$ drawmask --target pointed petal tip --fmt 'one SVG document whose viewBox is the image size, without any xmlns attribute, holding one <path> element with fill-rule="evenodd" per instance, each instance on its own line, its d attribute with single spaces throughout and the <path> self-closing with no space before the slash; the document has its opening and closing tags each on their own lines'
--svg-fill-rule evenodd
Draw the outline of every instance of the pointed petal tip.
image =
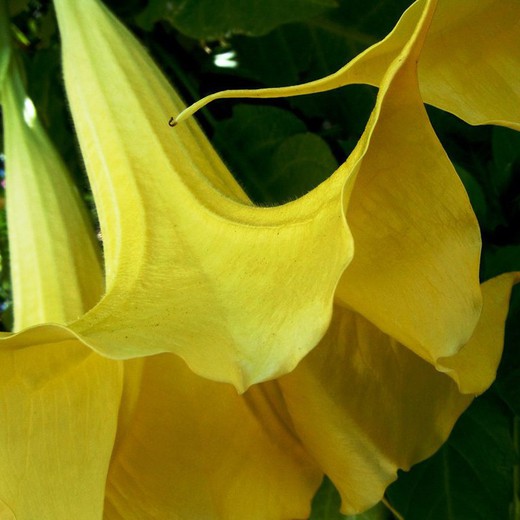
<svg viewBox="0 0 520 520">
<path fill-rule="evenodd" d="M 520 282 L 520 272 L 508 272 L 488 280 L 482 284 L 483 304 L 482 313 L 470 339 L 456 355 L 438 358 L 434 364 L 438 371 L 446 374 L 454 380 L 458 387 L 461 394 L 478 396 L 488 389 L 495 379 L 503 349 L 506 321 L 508 316 L 510 296 L 514 286 Z"/>
</svg>

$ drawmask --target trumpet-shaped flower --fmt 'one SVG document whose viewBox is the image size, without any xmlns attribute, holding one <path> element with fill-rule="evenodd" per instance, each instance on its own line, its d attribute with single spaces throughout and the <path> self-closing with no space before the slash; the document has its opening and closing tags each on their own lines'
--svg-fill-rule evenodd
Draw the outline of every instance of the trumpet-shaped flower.
<svg viewBox="0 0 520 520">
<path fill-rule="evenodd" d="M 173 138 L 164 116 L 183 105 L 141 48 L 98 2 L 78 3 L 65 0 L 55 2 L 63 41 L 63 59 L 67 93 L 100 218 L 103 238 L 107 289 L 98 306 L 69 328 L 97 351 L 110 357 L 127 358 L 169 351 L 179 354 L 196 373 L 218 380 L 231 382 L 242 391 L 253 383 L 290 371 L 321 338 L 330 320 L 332 299 L 337 282 L 352 255 L 352 239 L 345 223 L 342 196 L 343 185 L 353 183 L 353 176 L 337 175 L 310 195 L 280 208 L 253 207 L 195 124 L 187 125 Z M 87 18 L 99 28 L 94 32 Z"/>
<path fill-rule="evenodd" d="M 473 397 L 491 385 L 500 356 L 509 295 L 517 275 L 507 274 L 478 285 L 480 241 L 477 224 L 462 185 L 429 124 L 423 98 L 463 115 L 478 112 L 483 120 L 506 122 L 502 104 L 488 105 L 488 90 L 471 93 L 462 103 L 459 91 L 436 97 L 443 82 L 423 64 L 423 56 L 443 57 L 436 49 L 451 42 L 471 5 L 461 0 L 452 11 L 447 2 L 419 1 L 407 12 L 393 33 L 336 75 L 311 86 L 295 87 L 295 92 L 336 85 L 357 70 L 357 80 L 379 85 L 377 102 L 363 136 L 348 160 L 324 183 L 300 199 L 276 208 L 254 207 L 191 119 L 172 130 L 167 123 L 168 114 L 180 112 L 184 106 L 135 40 L 97 0 L 55 0 L 62 37 L 67 94 L 102 226 L 106 287 L 104 291 L 96 246 L 70 181 L 36 118 L 22 118 L 26 96 L 16 66 L 12 63 L 1 91 L 5 120 L 10 242 L 14 255 L 13 287 L 18 334 L 4 336 L 0 351 L 0 513 L 17 520 L 69 518 L 82 519 L 204 518 L 217 520 L 306 518 L 312 497 L 324 473 L 339 487 L 345 513 L 362 511 L 379 500 L 399 468 L 406 468 L 432 454 L 446 439 L 454 423 Z M 520 61 L 499 43 L 494 50 L 508 56 L 497 64 Z M 494 71 L 508 79 L 508 68 Z"/>
</svg>

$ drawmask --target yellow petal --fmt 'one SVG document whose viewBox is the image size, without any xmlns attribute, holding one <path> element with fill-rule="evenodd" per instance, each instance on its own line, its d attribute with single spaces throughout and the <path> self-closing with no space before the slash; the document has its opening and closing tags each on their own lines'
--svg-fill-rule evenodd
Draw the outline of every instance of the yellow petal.
<svg viewBox="0 0 520 520">
<path fill-rule="evenodd" d="M 168 124 L 169 115 L 183 105 L 135 39 L 95 0 L 59 0 L 55 2 L 63 43 L 65 80 L 69 100 L 98 209 L 103 234 L 107 277 L 107 293 L 99 306 L 72 327 L 86 339 L 92 347 L 107 356 L 127 358 L 171 350 L 185 359 L 194 371 L 209 378 L 232 382 L 240 389 L 291 370 L 324 334 L 330 317 L 335 286 L 352 253 L 351 237 L 344 221 L 342 191 L 352 175 L 335 175 L 308 196 L 275 209 L 252 206 L 193 121 L 173 131 Z"/>
<path fill-rule="evenodd" d="M 517 0 L 484 0 L 476 2 L 469 0 L 440 0 L 419 62 L 420 89 L 424 101 L 454 114 L 471 124 L 498 124 L 520 130 L 520 83 L 519 79 L 520 61 L 520 24 L 520 6 Z M 228 97 L 276 97 L 300 95 L 329 90 L 350 84 L 363 83 L 381 87 L 387 69 L 414 32 L 427 0 L 418 0 L 404 14 L 392 32 L 382 41 L 372 46 L 334 74 L 309 83 L 280 89 L 264 89 L 253 92 L 247 91 L 229 91 L 209 96 L 194 105 L 178 119 L 180 121 L 214 99 Z"/>
<path fill-rule="evenodd" d="M 502 353 L 504 336 L 504 325 L 508 312 L 510 295 L 513 285 L 520 281 L 520 273 L 507 273 L 491 279 L 482 284 L 483 300 L 483 307 L 481 317 L 469 341 L 456 355 L 439 359 L 437 365 L 438 370 L 445 372 L 455 380 L 463 393 L 472 394 L 479 394 L 485 391 L 491 384 L 495 378 Z"/>
<path fill-rule="evenodd" d="M 2 416 L 0 423 L 0 498 L 12 512 L 17 520 L 56 519 L 91 520 L 102 518 L 106 477 L 117 425 L 117 417 L 122 381 L 121 363 L 103 358 L 77 342 L 55 333 L 54 343 L 33 345 L 30 337 L 22 333 L 16 337 L 17 346 L 12 339 L 9 349 L 0 348 L 0 408 Z"/>
<path fill-rule="evenodd" d="M 103 291 L 103 282 L 98 244 L 74 183 L 40 123 L 34 106 L 25 93 L 18 66 L 13 62 L 6 78 L 2 94 L 7 180 L 6 196 L 11 267 L 11 278 L 14 306 L 15 330 L 47 321 L 63 323 L 75 320 L 99 301 Z"/>
<path fill-rule="evenodd" d="M 341 307 L 336 307 L 330 328 L 323 340 L 300 364 L 292 373 L 278 379 L 296 430 L 303 443 L 337 487 L 342 497 L 342 509 L 345 514 L 358 514 L 380 501 L 386 488 L 396 477 L 397 468 L 405 469 L 434 453 L 447 438 L 456 420 L 471 401 L 473 397 L 460 394 L 455 382 L 375 327 L 360 315 Z"/>
<path fill-rule="evenodd" d="M 498 124 L 520 130 L 520 3 L 516 0 L 486 0 L 475 2 L 464 0 L 441 0 L 419 65 L 421 91 L 425 101 L 450 112 L 471 124 Z"/>
<path fill-rule="evenodd" d="M 317 348 L 309 354 L 292 373 L 278 379 L 296 430 L 306 447 L 337 486 L 342 496 L 344 513 L 353 514 L 366 509 L 380 500 L 386 488 L 396 477 L 396 469 L 406 469 L 434 453 L 447 438 L 455 422 L 477 393 L 483 392 L 493 382 L 502 350 L 505 324 L 511 287 L 519 278 L 518 273 L 508 273 L 483 283 L 484 304 L 481 318 L 470 341 L 454 357 L 439 359 L 439 371 L 377 328 L 359 314 L 337 306 L 329 331 Z"/>
<path fill-rule="evenodd" d="M 427 360 L 433 362 L 439 357 L 453 355 L 466 343 L 473 332 L 481 311 L 481 296 L 479 282 L 479 266 L 481 242 L 478 224 L 465 190 L 430 124 L 418 90 L 415 56 L 410 52 L 387 88 L 384 81 L 379 95 L 385 97 L 366 153 L 363 158 L 347 211 L 347 218 L 356 244 L 356 255 L 341 279 L 336 294 L 338 301 L 362 314 L 377 326 Z"/>
<path fill-rule="evenodd" d="M 253 387 L 240 397 L 230 385 L 212 382 L 193 374 L 177 356 L 165 354 L 140 360 L 125 361 L 125 379 L 133 381 L 126 386 L 130 403 L 123 403 L 132 421 L 125 420 L 120 426 L 108 477 L 105 520 L 130 520 L 180 518 L 214 520 L 285 520 L 292 518 L 307 518 L 310 511 L 310 501 L 320 482 L 322 474 L 294 436 L 279 390 L 275 383 L 266 383 Z M 136 398 L 137 384 L 140 391 Z"/>
<path fill-rule="evenodd" d="M 481 243 L 478 224 L 463 186 L 431 127 L 421 99 L 417 78 L 417 62 L 421 60 L 422 45 L 428 37 L 430 24 L 435 15 L 436 2 L 417 2 L 404 17 L 393 33 L 379 46 L 373 47 L 335 75 L 307 85 L 256 92 L 240 91 L 242 96 L 295 94 L 339 86 L 342 80 L 361 81 L 365 73 L 387 73 L 380 81 L 378 102 L 361 140 L 350 159 L 357 155 L 359 169 L 350 200 L 345 196 L 346 216 L 356 244 L 356 253 L 338 285 L 336 297 L 339 302 L 361 313 L 377 326 L 432 363 L 440 357 L 454 355 L 470 337 L 477 322 L 482 307 L 478 275 Z M 213 96 L 225 96 L 238 94 L 232 91 Z M 194 110 L 190 108 L 181 118 Z M 399 52 L 395 61 L 388 63 Z"/>
<path fill-rule="evenodd" d="M 454 114 L 471 124 L 499 124 L 520 130 L 520 83 L 519 79 L 520 59 L 520 24 L 520 5 L 517 0 L 486 0 L 475 2 L 464 0 L 439 0 L 419 62 L 419 79 L 421 94 L 424 101 Z M 365 54 L 334 75 L 335 87 L 356 82 L 380 86 L 388 65 L 408 39 L 419 18 L 420 11 L 425 2 L 420 0 L 407 10 L 393 31 L 386 39 L 367 50 Z"/>
<path fill-rule="evenodd" d="M 29 329 L 16 335 L 1 337 L 4 341 L 0 350 L 0 447 L 0 516 L 6 519 L 89 519 L 102 518 L 106 477 L 116 431 L 118 411 L 122 389 L 122 363 L 103 358 L 84 346 L 65 328 L 51 325 Z M 73 183 L 39 123 L 34 107 L 25 94 L 18 66 L 12 63 L 4 84 L 2 94 L 8 177 L 7 193 L 13 291 L 15 300 L 15 320 L 19 328 L 45 320 L 68 321 L 82 314 L 98 300 L 102 292 L 102 280 L 98 247 Z"/>
</svg>

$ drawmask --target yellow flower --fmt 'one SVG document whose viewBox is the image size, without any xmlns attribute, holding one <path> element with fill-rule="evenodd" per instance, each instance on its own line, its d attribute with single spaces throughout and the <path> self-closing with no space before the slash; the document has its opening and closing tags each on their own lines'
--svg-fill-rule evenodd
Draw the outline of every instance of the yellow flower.
<svg viewBox="0 0 520 520">
<path fill-rule="evenodd" d="M 363 137 L 349 159 L 325 183 L 297 201 L 275 208 L 254 208 L 192 120 L 170 129 L 167 117 L 184 106 L 134 39 L 97 0 L 55 0 L 63 43 L 66 89 L 98 210 L 103 234 L 106 289 L 103 294 L 99 257 L 71 184 L 34 114 L 22 118 L 26 97 L 14 63 L 2 88 L 8 176 L 9 236 L 17 271 L 12 272 L 18 334 L 4 336 L 0 351 L 0 515 L 18 520 L 180 518 L 221 520 L 306 518 L 311 498 L 325 472 L 341 491 L 345 513 L 361 511 L 379 500 L 396 473 L 436 451 L 474 395 L 491 385 L 500 355 L 509 295 L 515 275 L 504 275 L 478 286 L 480 240 L 477 224 L 463 188 L 426 118 L 416 71 L 433 33 L 436 1 L 415 3 L 393 35 L 350 65 L 378 77 L 379 97 Z M 487 120 L 505 121 L 492 106 Z M 382 55 L 380 69 L 369 58 Z"/>
<path fill-rule="evenodd" d="M 272 208 L 254 207 L 194 123 L 185 126 L 174 138 L 164 117 L 173 110 L 180 111 L 183 105 L 142 49 L 99 3 L 89 2 L 55 2 L 63 40 L 64 64 L 67 93 L 97 207 L 103 237 L 106 289 L 103 298 L 89 313 L 67 327 L 69 338 L 77 337 L 99 353 L 114 358 L 129 358 L 171 351 L 181 356 L 196 373 L 212 379 L 230 382 L 242 390 L 255 383 L 290 371 L 323 335 L 330 320 L 334 291 L 340 276 L 352 256 L 352 240 L 344 219 L 341 187 L 353 181 L 340 174 L 309 196 L 282 207 Z M 66 332 L 61 328 L 44 326 L 39 333 L 50 341 Z"/>
</svg>

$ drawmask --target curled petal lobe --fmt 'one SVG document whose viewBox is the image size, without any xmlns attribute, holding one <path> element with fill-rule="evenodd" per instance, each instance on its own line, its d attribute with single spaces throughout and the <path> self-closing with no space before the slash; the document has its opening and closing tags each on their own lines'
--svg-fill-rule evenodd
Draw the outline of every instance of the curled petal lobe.
<svg viewBox="0 0 520 520">
<path fill-rule="evenodd" d="M 419 63 L 419 74 L 421 94 L 425 102 L 450 112 L 472 125 L 495 124 L 520 130 L 520 82 L 517 77 L 520 66 L 520 6 L 517 0 L 439 0 Z M 394 29 L 385 39 L 369 48 L 338 71 L 324 78 L 304 84 L 273 89 L 261 89 L 257 91 L 227 91 L 208 96 L 192 106 L 175 120 L 180 121 L 212 100 L 227 97 L 275 97 L 301 95 L 329 90 L 356 83 L 369 84 L 380 87 L 389 66 L 415 31 L 427 1 L 417 0 L 403 15 Z"/>
<path fill-rule="evenodd" d="M 484 304 L 482 314 L 471 339 L 458 354 L 439 360 L 438 368 L 425 361 L 376 327 L 362 316 L 340 306 L 336 306 L 331 326 L 317 348 L 311 352 L 293 372 L 278 380 L 296 431 L 307 449 L 341 492 L 344 513 L 355 514 L 366 509 L 381 499 L 387 486 L 396 478 L 398 469 L 405 469 L 430 456 L 446 441 L 455 422 L 470 403 L 476 393 L 483 392 L 493 382 L 502 347 L 508 303 L 512 286 L 518 279 L 518 273 L 507 273 L 483 283 Z"/>
<path fill-rule="evenodd" d="M 470 339 L 458 353 L 451 357 L 439 358 L 437 365 L 438 370 L 445 372 L 455 380 L 463 393 L 477 395 L 483 393 L 494 381 L 502 353 L 504 338 L 504 325 L 508 312 L 510 295 L 513 285 L 520 281 L 520 272 L 504 274 L 491 279 L 482 284 L 483 300 L 483 310 L 478 323 Z"/>
<path fill-rule="evenodd" d="M 520 42 L 520 3 L 515 0 L 485 0 L 477 2 L 470 0 L 441 0 L 439 4 L 419 67 L 419 75 L 422 95 L 426 102 L 452 113 L 472 125 L 497 124 L 520 130 Z"/>
<path fill-rule="evenodd" d="M 447 438 L 456 420 L 472 400 L 472 396 L 461 395 L 455 383 L 412 352 L 378 329 L 358 314 L 337 305 L 330 328 L 321 343 L 307 356 L 293 372 L 278 379 L 296 430 L 304 444 L 339 490 L 342 498 L 342 511 L 346 514 L 360 513 L 380 501 L 387 486 L 396 479 L 398 468 L 407 469 L 413 464 L 433 454 Z"/>
<path fill-rule="evenodd" d="M 413 46 L 405 48 L 394 64 L 402 60 L 393 77 L 389 73 L 382 82 L 379 95 L 380 107 L 349 203 L 346 216 L 352 231 L 356 246 L 356 255 L 344 273 L 336 293 L 337 301 L 363 315 L 382 330 L 413 350 L 416 354 L 433 363 L 440 357 L 453 355 L 468 341 L 479 318 L 482 304 L 479 282 L 479 266 L 481 242 L 478 224 L 465 190 L 430 124 L 420 96 L 416 69 L 421 50 L 419 37 L 426 38 L 428 25 L 418 27 Z M 433 3 L 427 8 L 433 17 Z"/>
<path fill-rule="evenodd" d="M 274 96 L 302 94 L 336 87 L 346 82 L 372 82 L 365 74 L 371 73 L 383 75 L 377 80 L 380 89 L 377 103 L 362 137 L 347 163 L 356 164 L 356 180 L 352 189 L 345 193 L 344 211 L 355 242 L 356 254 L 344 272 L 335 294 L 337 303 L 355 310 L 429 362 L 434 363 L 440 357 L 453 355 L 468 341 L 478 320 L 482 305 L 478 275 L 481 243 L 478 224 L 465 190 L 429 123 L 419 88 L 417 65 L 421 63 L 437 13 L 437 1 L 414 3 L 391 34 L 380 44 L 369 49 L 336 74 L 306 85 L 261 91 L 228 91 L 214 96 Z M 194 111 L 190 108 L 181 118 Z"/>
<path fill-rule="evenodd" d="M 179 112 L 183 105 L 135 39 L 95 0 L 81 2 L 59 0 L 55 3 L 63 41 L 65 80 L 69 100 L 98 209 L 104 240 L 108 292 L 98 306 L 71 327 L 95 350 L 113 358 L 131 358 L 169 350 L 181 356 L 195 372 L 216 380 L 232 382 L 240 389 L 291 370 L 322 336 L 330 318 L 334 291 L 339 278 L 352 255 L 352 241 L 344 219 L 343 192 L 355 177 L 349 173 L 337 174 L 308 195 L 286 205 L 273 208 L 253 207 L 193 121 L 172 130 L 167 123 L 170 112 Z"/>
<path fill-rule="evenodd" d="M 425 102 L 450 112 L 471 124 L 497 124 L 520 130 L 520 85 L 518 71 L 520 67 L 520 6 L 516 0 L 485 0 L 477 2 L 470 0 L 439 0 L 419 61 L 419 84 L 422 97 Z M 419 0 L 406 11 L 392 33 L 381 42 L 376 44 L 343 69 L 330 77 L 328 88 L 353 83 L 367 83 L 377 86 L 381 85 L 386 70 L 414 29 L 425 1 Z"/>
<path fill-rule="evenodd" d="M 310 501 L 320 482 L 322 473 L 294 435 L 281 393 L 274 382 L 254 386 L 240 397 L 230 385 L 206 380 L 192 373 L 179 358 L 170 353 L 125 362 L 125 376 L 140 384 L 138 390 L 128 384 L 123 399 L 123 406 L 131 420 L 120 425 L 107 482 L 105 520 L 177 519 L 234 520 L 282 520 L 307 518 L 310 512 Z"/>
</svg>

